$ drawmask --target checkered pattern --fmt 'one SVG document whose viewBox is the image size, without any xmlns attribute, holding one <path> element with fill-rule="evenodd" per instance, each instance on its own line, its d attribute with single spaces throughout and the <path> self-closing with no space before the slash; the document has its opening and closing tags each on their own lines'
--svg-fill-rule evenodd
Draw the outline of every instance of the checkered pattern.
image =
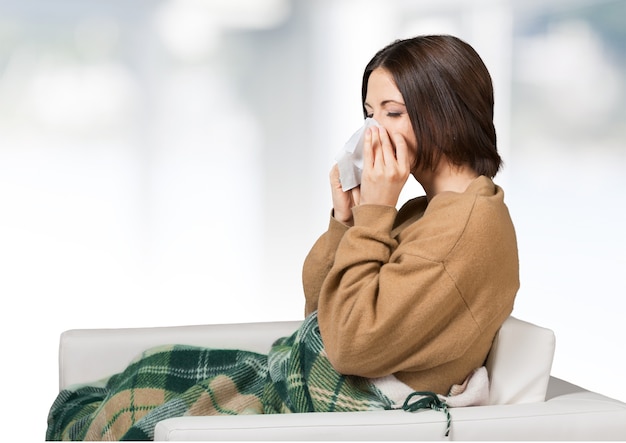
<svg viewBox="0 0 626 443">
<path fill-rule="evenodd" d="M 48 422 L 47 440 L 148 440 L 153 439 L 155 423 L 167 418 L 189 415 L 222 415 L 309 412 L 354 411 L 392 408 L 392 402 L 365 378 L 342 376 L 332 368 L 325 354 L 318 327 L 316 313 L 307 318 L 301 327 L 292 336 L 280 339 L 276 342 L 268 355 L 236 350 L 220 350 L 178 345 L 154 348 L 145 352 L 131 363 L 126 370 L 101 382 L 71 387 L 60 392 L 50 411 Z"/>
<path fill-rule="evenodd" d="M 269 381 L 265 386 L 263 399 L 265 413 L 356 411 L 393 408 L 392 402 L 365 378 L 340 375 L 331 365 L 325 353 L 319 330 L 316 313 L 308 317 L 296 333 L 289 337 L 278 340 L 274 345 L 268 357 L 269 367 Z"/>
</svg>

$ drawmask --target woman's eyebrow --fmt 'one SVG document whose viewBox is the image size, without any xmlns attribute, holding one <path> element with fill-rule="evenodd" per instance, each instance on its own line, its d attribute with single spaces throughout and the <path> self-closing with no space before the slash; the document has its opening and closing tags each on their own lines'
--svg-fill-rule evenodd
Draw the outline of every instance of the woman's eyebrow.
<svg viewBox="0 0 626 443">
<path fill-rule="evenodd" d="M 381 107 L 391 103 L 392 104 L 397 104 L 403 106 L 407 106 L 403 102 L 391 99 L 387 99 L 389 100 L 383 100 L 380 104 Z M 367 107 L 371 109 L 373 107 L 366 102 L 364 102 L 364 107 Z"/>
<path fill-rule="evenodd" d="M 403 102 L 395 100 L 385 100 L 381 102 L 381 106 L 385 106 L 385 105 L 390 103 L 394 104 L 403 105 L 401 106 L 406 106 Z"/>
</svg>

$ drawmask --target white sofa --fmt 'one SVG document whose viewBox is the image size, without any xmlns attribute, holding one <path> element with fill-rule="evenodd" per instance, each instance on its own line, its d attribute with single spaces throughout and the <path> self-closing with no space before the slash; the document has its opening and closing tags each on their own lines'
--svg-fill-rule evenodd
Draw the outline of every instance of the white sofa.
<svg viewBox="0 0 626 443">
<path fill-rule="evenodd" d="M 456 440 L 626 440 L 626 404 L 550 376 L 556 338 L 551 330 L 510 317 L 500 330 L 486 364 L 490 380 L 490 405 L 456 408 L 451 408 L 452 423 L 449 439 Z M 445 417 L 441 412 L 431 411 L 408 412 L 396 410 L 392 411 L 351 412 L 266 415 L 193 417 L 172 418 L 158 423 L 155 432 L 155 440 L 198 440 L 437 440 L 444 439 Z M 289 335 L 299 326 L 300 322 L 257 323 L 126 329 L 89 329 L 65 331 L 60 339 L 60 389 L 73 384 L 94 381 L 122 370 L 138 353 L 152 346 L 173 343 L 248 350 L 266 353 L 276 338 Z"/>
</svg>

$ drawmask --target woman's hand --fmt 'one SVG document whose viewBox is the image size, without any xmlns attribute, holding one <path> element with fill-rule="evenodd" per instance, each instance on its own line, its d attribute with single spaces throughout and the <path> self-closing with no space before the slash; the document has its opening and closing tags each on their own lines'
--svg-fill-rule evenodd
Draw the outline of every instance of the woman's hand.
<svg viewBox="0 0 626 443">
<path fill-rule="evenodd" d="M 396 207 L 400 193 L 406 182 L 411 171 L 411 162 L 409 156 L 409 149 L 402 135 L 395 133 L 390 136 L 384 127 L 369 127 L 365 134 L 363 175 L 360 190 L 360 198 L 358 204 L 373 204 L 391 206 Z"/>
<path fill-rule="evenodd" d="M 352 208 L 359 204 L 359 187 L 357 187 L 347 191 L 343 191 L 340 181 L 338 164 L 335 164 L 330 172 L 330 178 L 334 216 L 337 220 L 349 226 L 353 224 Z"/>
</svg>

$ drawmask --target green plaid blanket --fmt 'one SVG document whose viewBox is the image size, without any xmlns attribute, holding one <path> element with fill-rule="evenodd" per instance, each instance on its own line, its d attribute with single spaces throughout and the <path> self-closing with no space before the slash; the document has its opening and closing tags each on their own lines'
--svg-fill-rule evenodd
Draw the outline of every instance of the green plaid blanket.
<svg viewBox="0 0 626 443">
<path fill-rule="evenodd" d="M 330 364 L 325 354 L 319 331 L 316 314 L 312 314 L 292 336 L 277 340 L 268 355 L 239 350 L 222 350 L 179 345 L 159 347 L 145 351 L 122 372 L 102 381 L 85 385 L 77 385 L 61 391 L 52 406 L 48 418 L 47 440 L 152 440 L 156 423 L 167 418 L 185 416 L 347 411 L 393 409 L 392 402 L 366 379 L 338 374 Z M 438 409 L 431 403 L 423 407 Z M 413 410 L 405 404 L 406 410 Z"/>
</svg>

